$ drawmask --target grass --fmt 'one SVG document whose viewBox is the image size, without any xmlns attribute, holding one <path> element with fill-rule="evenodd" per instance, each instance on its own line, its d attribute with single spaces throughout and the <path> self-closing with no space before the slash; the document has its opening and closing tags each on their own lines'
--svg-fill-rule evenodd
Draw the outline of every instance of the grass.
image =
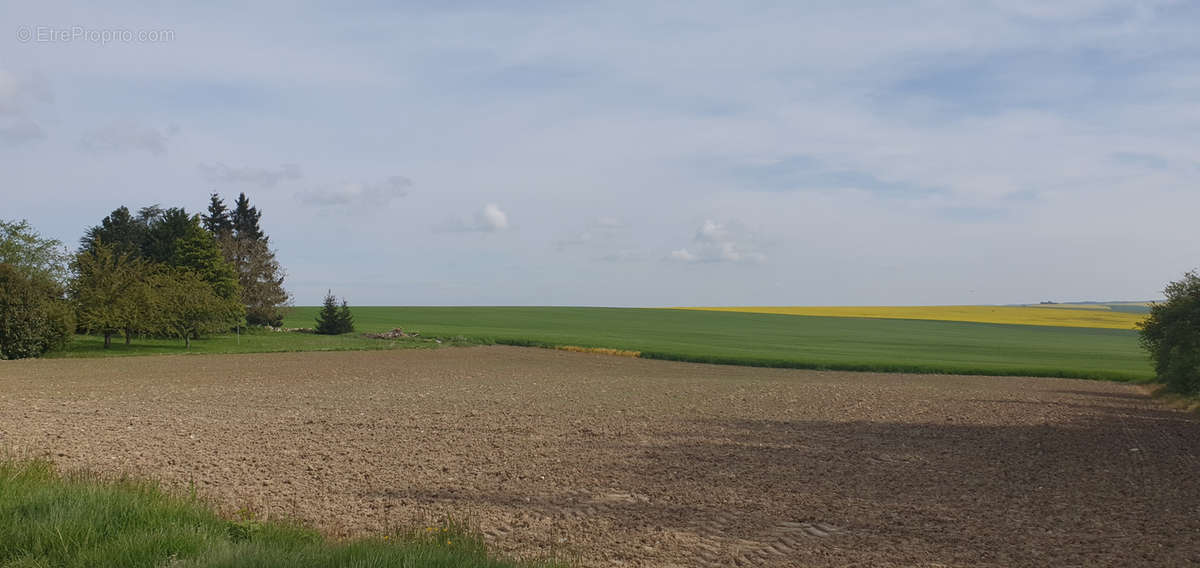
<svg viewBox="0 0 1200 568">
<path fill-rule="evenodd" d="M 104 357 L 190 353 L 195 354 L 222 354 L 307 351 L 330 351 L 429 348 L 438 346 L 435 342 L 422 340 L 400 340 L 390 341 L 364 338 L 356 334 L 334 336 L 254 330 L 237 335 L 233 334 L 209 336 L 193 341 L 190 350 L 185 350 L 183 341 L 175 339 L 143 338 L 134 338 L 131 345 L 125 345 L 122 338 L 114 337 L 112 347 L 105 350 L 101 336 L 76 335 L 66 350 L 46 354 L 50 358 L 93 357 Z"/>
<path fill-rule="evenodd" d="M 5 459 L 0 459 L 0 566 L 9 567 L 241 567 L 294 566 L 317 567 L 456 567 L 499 568 L 534 565 L 502 561 L 490 556 L 480 538 L 455 526 L 351 541 L 331 541 L 310 530 L 289 524 L 223 519 L 202 501 L 166 493 L 153 484 L 125 479 L 107 480 L 88 474 L 59 475 L 48 462 Z"/>
<path fill-rule="evenodd" d="M 640 357 L 715 363 L 777 367 L 895 372 L 926 372 L 1069 377 L 1137 381 L 1151 380 L 1153 373 L 1145 353 L 1138 347 L 1134 331 L 1122 330 L 893 319 L 871 319 L 664 309 L 525 307 L 355 307 L 354 314 L 359 331 L 383 331 L 398 327 L 427 336 L 462 336 L 473 342 L 553 347 L 572 346 L 642 352 Z M 319 308 L 302 307 L 294 309 L 284 325 L 297 327 L 310 324 Z"/>
<path fill-rule="evenodd" d="M 1130 307 L 1115 308 L 1104 304 L 1082 304 L 1064 305 L 1049 305 L 1019 306 L 919 306 L 813 307 L 791 306 L 727 307 L 704 307 L 687 309 L 811 316 L 930 320 L 1025 325 L 1116 329 L 1130 330 L 1135 328 L 1135 324 L 1144 319 L 1146 311 Z"/>
</svg>

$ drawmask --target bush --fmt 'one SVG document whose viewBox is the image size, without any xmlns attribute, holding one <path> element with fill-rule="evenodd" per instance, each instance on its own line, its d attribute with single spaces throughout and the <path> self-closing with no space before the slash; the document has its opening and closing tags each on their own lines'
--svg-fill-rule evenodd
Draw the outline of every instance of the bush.
<svg viewBox="0 0 1200 568">
<path fill-rule="evenodd" d="M 59 286 L 47 277 L 37 274 L 28 274 L 8 264 L 0 264 L 0 359 L 15 359 L 37 357 L 48 351 L 64 347 L 70 340 L 75 326 L 71 308 L 63 298 L 63 292 Z"/>
<path fill-rule="evenodd" d="M 1169 390 L 1183 394 L 1200 395 L 1200 277 L 1193 271 L 1185 274 L 1182 280 L 1170 283 L 1164 291 L 1166 302 L 1152 304 L 1149 317 L 1139 325 L 1141 333 L 1140 341 L 1153 359 L 1158 380 L 1166 384 Z"/>
</svg>

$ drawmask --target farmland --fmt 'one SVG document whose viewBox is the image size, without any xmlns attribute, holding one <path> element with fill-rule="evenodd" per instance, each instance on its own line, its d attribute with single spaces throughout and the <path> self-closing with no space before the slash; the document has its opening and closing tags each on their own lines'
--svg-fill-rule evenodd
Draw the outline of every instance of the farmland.
<svg viewBox="0 0 1200 568">
<path fill-rule="evenodd" d="M 699 310 L 807 316 L 928 320 L 1023 325 L 1115 329 L 1130 330 L 1145 317 L 1146 307 L 1127 304 L 1051 304 L 1047 305 L 1013 306 L 900 306 L 830 307 L 723 307 L 689 308 Z"/>
<path fill-rule="evenodd" d="M 523 345 L 570 345 L 639 351 L 643 357 L 760 366 L 877 371 L 1056 376 L 1134 380 L 1145 380 L 1153 376 L 1147 358 L 1136 342 L 1136 331 L 1121 329 L 994 324 L 966 322 L 807 316 L 691 310 L 602 308 L 511 307 L 355 307 L 354 311 L 359 331 L 382 331 L 398 327 L 428 336 L 463 337 L 480 343 L 496 342 Z M 317 308 L 295 308 L 284 323 L 293 327 L 311 326 Z"/>
<path fill-rule="evenodd" d="M 1181 566 L 1199 563 L 1195 440 L 1200 438 L 1200 419 L 1161 407 L 1137 385 L 1065 379 L 886 374 L 718 366 L 497 346 L 454 349 L 6 361 L 0 368 L 0 440 L 17 454 L 51 458 L 61 467 L 154 478 L 177 490 L 194 489 L 229 518 L 296 519 L 332 537 L 379 537 L 400 528 L 437 525 L 449 518 L 467 521 L 500 553 L 526 558 L 559 557 L 583 568 L 603 566 Z M 206 516 L 196 526 L 222 526 Z"/>
</svg>

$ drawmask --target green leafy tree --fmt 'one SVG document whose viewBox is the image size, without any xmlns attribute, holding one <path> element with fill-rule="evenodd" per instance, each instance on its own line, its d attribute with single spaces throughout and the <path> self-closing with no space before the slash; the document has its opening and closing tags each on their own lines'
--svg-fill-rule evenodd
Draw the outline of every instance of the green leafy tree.
<svg viewBox="0 0 1200 568">
<path fill-rule="evenodd" d="M 1200 394 L 1200 275 L 1193 271 L 1185 274 L 1181 280 L 1170 283 L 1164 290 L 1165 301 L 1151 305 L 1149 317 L 1139 324 L 1141 345 L 1148 350 L 1153 361 L 1158 379 L 1174 392 L 1189 394 Z"/>
<path fill-rule="evenodd" d="M 62 282 L 66 279 L 69 256 L 62 243 L 57 240 L 44 238 L 25 221 L 8 221 L 0 220 L 0 263 L 8 264 L 28 275 L 38 275 L 54 282 Z"/>
<path fill-rule="evenodd" d="M 59 284 L 40 271 L 28 272 L 12 264 L 0 262 L 0 359 L 14 359 L 37 357 L 49 351 L 64 347 L 71 340 L 74 324 L 69 304 L 63 299 L 63 291 Z"/>
<path fill-rule="evenodd" d="M 101 333 L 104 337 L 104 348 L 110 348 L 113 334 L 124 333 L 126 345 L 130 343 L 132 334 L 136 331 L 148 330 L 148 281 L 152 267 L 148 262 L 130 252 L 122 252 L 115 247 L 101 241 L 94 241 L 90 250 L 84 250 L 78 253 L 72 263 L 75 276 L 69 287 L 69 296 L 75 306 L 78 324 L 89 333 Z"/>
<path fill-rule="evenodd" d="M 336 335 L 353 331 L 353 320 L 350 314 L 348 305 L 343 299 L 339 305 L 338 299 L 329 290 L 323 301 L 322 310 L 317 314 L 315 331 L 319 334 Z"/>
<path fill-rule="evenodd" d="M 240 323 L 245 311 L 238 300 L 219 297 L 204 278 L 190 270 L 178 268 L 160 270 L 150 278 L 150 298 L 153 325 L 161 332 L 182 338 L 189 350 L 191 339 L 205 333 L 225 331 Z"/>
</svg>

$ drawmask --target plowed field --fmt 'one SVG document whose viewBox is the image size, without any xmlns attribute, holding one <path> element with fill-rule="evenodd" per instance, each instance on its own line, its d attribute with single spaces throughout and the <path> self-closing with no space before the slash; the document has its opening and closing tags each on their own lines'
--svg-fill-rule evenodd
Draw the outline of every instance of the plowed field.
<svg viewBox="0 0 1200 568">
<path fill-rule="evenodd" d="M 1134 385 L 1079 380 L 821 372 L 703 365 L 510 347 L 480 347 L 431 350 L 166 357 L 0 362 L 0 446 L 24 455 L 48 456 L 60 465 L 154 477 L 180 489 L 191 485 L 229 512 L 248 507 L 265 516 L 296 518 L 335 535 L 356 535 L 427 524 L 448 516 L 475 524 L 498 550 L 520 556 L 559 556 L 586 566 L 1180 566 L 1200 564 L 1200 418 L 1160 406 Z"/>
</svg>

